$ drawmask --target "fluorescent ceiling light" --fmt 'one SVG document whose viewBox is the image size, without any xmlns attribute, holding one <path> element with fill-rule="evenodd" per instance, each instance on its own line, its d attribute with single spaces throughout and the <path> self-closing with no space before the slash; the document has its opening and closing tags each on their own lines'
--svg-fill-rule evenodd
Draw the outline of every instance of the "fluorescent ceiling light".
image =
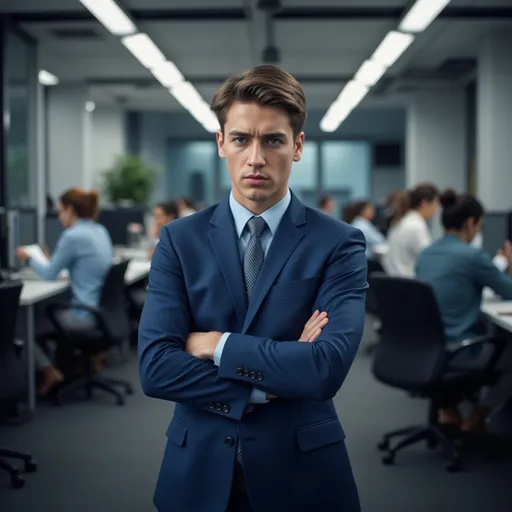
<svg viewBox="0 0 512 512">
<path fill-rule="evenodd" d="M 320 127 L 322 131 L 327 132 L 334 132 L 353 110 L 348 104 L 342 104 L 338 102 L 334 102 L 330 107 L 328 111 L 323 118 L 320 123 Z"/>
<path fill-rule="evenodd" d="M 149 37 L 143 33 L 140 33 L 122 38 L 122 42 L 126 47 L 139 61 L 145 68 L 152 69 L 163 64 L 166 60 L 164 55 Z"/>
<path fill-rule="evenodd" d="M 377 83 L 384 74 L 387 68 L 376 62 L 371 60 L 366 60 L 361 66 L 354 78 L 356 81 L 361 83 L 369 87 L 371 87 Z"/>
<path fill-rule="evenodd" d="M 47 86 L 53 86 L 58 84 L 59 83 L 59 79 L 54 75 L 45 70 L 40 70 L 38 76 L 38 77 L 40 84 Z"/>
<path fill-rule="evenodd" d="M 192 110 L 202 103 L 205 102 L 204 101 L 200 94 L 194 87 L 190 82 L 181 82 L 170 90 L 171 93 L 180 104 L 188 110 Z"/>
<path fill-rule="evenodd" d="M 179 83 L 184 81 L 184 77 L 178 69 L 173 62 L 167 61 L 158 65 L 151 70 L 156 79 L 166 88 L 171 88 L 177 86 Z"/>
<path fill-rule="evenodd" d="M 119 36 L 125 36 L 136 32 L 136 28 L 133 22 L 117 4 L 114 0 L 79 0 L 112 34 Z"/>
<path fill-rule="evenodd" d="M 375 51 L 371 59 L 371 60 L 376 62 L 387 68 L 391 67 L 406 50 L 414 40 L 414 36 L 410 34 L 407 34 L 395 31 L 390 31 Z"/>
<path fill-rule="evenodd" d="M 352 80 L 344 87 L 335 103 L 346 105 L 351 109 L 355 108 L 356 105 L 365 97 L 369 90 L 369 87 L 359 82 Z"/>
<path fill-rule="evenodd" d="M 94 112 L 95 108 L 96 110 L 96 105 L 94 101 L 87 101 L 85 106 L 85 110 L 88 112 Z"/>
<path fill-rule="evenodd" d="M 403 19 L 399 27 L 399 29 L 405 32 L 419 32 L 424 31 L 448 4 L 451 0 L 417 0 L 415 3 Z"/>
</svg>

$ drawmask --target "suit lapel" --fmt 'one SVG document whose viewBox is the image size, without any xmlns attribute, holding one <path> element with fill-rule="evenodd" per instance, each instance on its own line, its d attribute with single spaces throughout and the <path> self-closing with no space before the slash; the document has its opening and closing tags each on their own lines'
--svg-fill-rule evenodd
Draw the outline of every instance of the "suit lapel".
<svg viewBox="0 0 512 512">
<path fill-rule="evenodd" d="M 239 325 L 242 326 L 247 310 L 247 302 L 245 290 L 244 279 L 242 270 L 235 226 L 229 207 L 229 203 L 225 201 L 219 204 L 210 221 L 215 227 L 209 232 L 209 236 L 213 249 L 227 286 L 232 301 L 236 311 Z"/>
<path fill-rule="evenodd" d="M 292 193 L 292 200 L 288 209 L 284 215 L 275 234 L 256 283 L 242 329 L 242 333 L 246 333 L 255 317 L 271 287 L 289 258 L 304 235 L 302 231 L 299 227 L 305 223 L 305 207 Z"/>
</svg>

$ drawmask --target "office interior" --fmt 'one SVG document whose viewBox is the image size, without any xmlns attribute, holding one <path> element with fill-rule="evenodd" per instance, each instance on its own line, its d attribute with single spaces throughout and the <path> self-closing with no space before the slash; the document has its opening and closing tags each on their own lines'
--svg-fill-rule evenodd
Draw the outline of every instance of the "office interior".
<svg viewBox="0 0 512 512">
<path fill-rule="evenodd" d="M 38 464 L 35 472 L 22 475 L 24 487 L 14 490 L 8 474 L 0 470 L 0 511 L 11 512 L 112 511 L 152 511 L 152 496 L 165 444 L 165 430 L 173 412 L 173 404 L 146 398 L 140 390 L 136 354 L 137 309 L 129 305 L 130 292 L 143 290 L 150 271 L 148 251 L 153 207 L 164 201 L 190 198 L 196 211 L 228 198 L 231 184 L 215 143 L 216 120 L 205 106 L 226 78 L 263 62 L 275 63 L 295 75 L 304 87 L 308 103 L 304 154 L 291 173 L 290 188 L 308 207 L 317 208 L 322 195 L 332 197 L 339 220 L 349 203 L 368 198 L 380 216 L 390 193 L 426 182 L 478 197 L 485 209 L 482 250 L 493 256 L 512 235 L 512 171 L 509 152 L 512 123 L 512 0 L 431 0 L 439 12 L 427 7 L 415 26 L 405 31 L 403 19 L 421 0 L 279 0 L 264 2 L 253 0 L 104 0 L 126 18 L 110 19 L 87 0 L 0 0 L 0 92 L 3 126 L 0 132 L 0 258 L 3 281 L 19 280 L 23 282 L 14 335 L 0 337 L 3 348 L 22 340 L 20 364 L 0 374 L 0 390 L 18 388 L 14 409 L 11 395 L 1 411 L 0 447 L 29 453 Z M 385 464 L 377 446 L 386 432 L 427 421 L 428 401 L 379 381 L 373 367 L 379 343 L 378 314 L 368 308 L 367 323 L 358 356 L 335 402 L 344 429 L 364 511 L 442 512 L 453 510 L 506 512 L 510 510 L 509 480 L 512 468 L 509 446 L 512 430 L 508 389 L 492 417 L 501 448 L 492 456 L 475 446 L 464 451 L 462 468 L 453 474 L 443 467 L 443 453 L 420 442 L 398 453 L 394 465 Z M 43 282 L 16 258 L 16 248 L 36 244 L 52 253 L 63 230 L 55 207 L 62 193 L 72 187 L 100 190 L 99 222 L 107 228 L 113 244 L 116 262 L 128 260 L 122 293 L 131 332 L 110 350 L 101 372 L 128 382 L 135 392 L 119 399 L 97 391 L 90 401 L 78 394 L 58 406 L 50 399 L 37 399 L 34 361 L 35 319 L 47 305 L 69 297 L 68 281 Z M 156 170 L 150 192 L 144 202 L 111 199 L 105 188 L 105 173 L 130 155 Z M 481 310 L 487 324 L 511 343 L 512 322 L 500 314 L 498 301 Z M 429 223 L 434 241 L 443 235 L 439 212 Z M 390 46 L 376 66 L 373 57 L 386 40 Z"/>
</svg>

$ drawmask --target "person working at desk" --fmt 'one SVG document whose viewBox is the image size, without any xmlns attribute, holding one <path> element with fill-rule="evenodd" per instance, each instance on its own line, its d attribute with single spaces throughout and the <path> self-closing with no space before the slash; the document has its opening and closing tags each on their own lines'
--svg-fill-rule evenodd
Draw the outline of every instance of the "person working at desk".
<svg viewBox="0 0 512 512">
<path fill-rule="evenodd" d="M 179 210 L 175 201 L 168 201 L 166 202 L 162 202 L 158 204 L 153 208 L 151 234 L 156 245 L 158 243 L 162 227 L 179 217 Z M 150 247 L 148 255 L 149 259 L 152 258 L 154 251 L 154 247 Z"/>
<path fill-rule="evenodd" d="M 366 240 L 366 256 L 371 258 L 377 246 L 387 243 L 384 236 L 372 222 L 375 215 L 375 209 L 370 201 L 358 201 L 347 206 L 345 221 L 363 232 Z"/>
<path fill-rule="evenodd" d="M 416 272 L 417 278 L 429 283 L 432 287 L 438 303 L 445 328 L 447 342 L 458 342 L 486 333 L 480 321 L 480 315 L 483 287 L 489 287 L 506 300 L 512 300 L 512 278 L 502 271 L 509 266 L 512 248 L 509 241 L 494 261 L 483 251 L 471 245 L 472 240 L 481 229 L 484 210 L 479 201 L 471 195 L 456 196 L 450 189 L 441 195 L 441 203 L 443 207 L 442 222 L 446 234 L 423 251 L 418 258 Z M 479 405 L 473 409 L 468 419 L 464 423 L 457 406 L 442 409 L 440 421 L 446 423 L 454 423 L 466 430 L 484 429 L 484 421 L 489 410 L 487 406 Z"/>
<path fill-rule="evenodd" d="M 406 277 L 410 278 L 414 277 L 417 257 L 420 252 L 432 242 L 431 236 L 427 221 L 433 217 L 437 211 L 439 192 L 432 184 L 421 184 L 410 192 L 410 209 L 402 219 L 391 227 L 388 234 L 388 251 L 383 257 L 382 263 L 386 273 L 392 276 Z"/>
<path fill-rule="evenodd" d="M 62 270 L 68 269 L 72 294 L 72 302 L 92 307 L 97 307 L 105 276 L 112 265 L 113 251 L 110 237 L 106 229 L 95 221 L 98 210 L 98 195 L 96 191 L 86 192 L 79 188 L 74 188 L 63 193 L 59 200 L 58 207 L 59 220 L 64 228 L 51 259 L 46 264 L 32 259 L 23 247 L 17 248 L 17 255 L 20 260 L 27 262 L 34 271 L 45 280 L 56 280 Z M 63 375 L 52 363 L 43 350 L 37 344 L 36 349 L 36 368 L 42 375 L 42 381 L 38 391 L 40 395 L 45 395 L 57 384 L 63 380 Z M 89 328 L 93 320 L 87 312 L 70 309 L 68 321 L 76 328 Z"/>
<path fill-rule="evenodd" d="M 147 296 L 139 328 L 139 367 L 143 391 L 149 396 L 178 403 L 167 432 L 168 439 L 154 500 L 158 512 L 206 512 L 226 510 L 231 512 L 308 510 L 357 512 L 361 508 L 344 440 L 344 435 L 332 399 L 342 385 L 357 352 L 364 325 L 367 263 L 362 232 L 305 206 L 287 187 L 293 163 L 301 159 L 304 146 L 303 126 L 306 118 L 306 98 L 302 87 L 294 77 L 275 66 L 263 64 L 228 80 L 215 95 L 212 106 L 221 127 L 217 134 L 218 154 L 225 159 L 232 187 L 229 199 L 164 227 L 152 261 Z"/>
</svg>

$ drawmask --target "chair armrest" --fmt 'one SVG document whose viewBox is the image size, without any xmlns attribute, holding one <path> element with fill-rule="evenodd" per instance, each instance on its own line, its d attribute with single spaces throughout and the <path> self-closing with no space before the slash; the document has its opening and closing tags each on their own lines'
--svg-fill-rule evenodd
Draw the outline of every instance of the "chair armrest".
<svg viewBox="0 0 512 512">
<path fill-rule="evenodd" d="M 448 355 L 447 360 L 448 365 L 455 356 L 473 347 L 483 346 L 486 344 L 490 344 L 494 345 L 494 349 L 485 368 L 486 373 L 492 371 L 498 362 L 505 348 L 505 341 L 491 336 L 487 334 L 487 335 L 466 339 L 456 344 L 452 347 L 447 347 L 447 351 Z"/>
</svg>

